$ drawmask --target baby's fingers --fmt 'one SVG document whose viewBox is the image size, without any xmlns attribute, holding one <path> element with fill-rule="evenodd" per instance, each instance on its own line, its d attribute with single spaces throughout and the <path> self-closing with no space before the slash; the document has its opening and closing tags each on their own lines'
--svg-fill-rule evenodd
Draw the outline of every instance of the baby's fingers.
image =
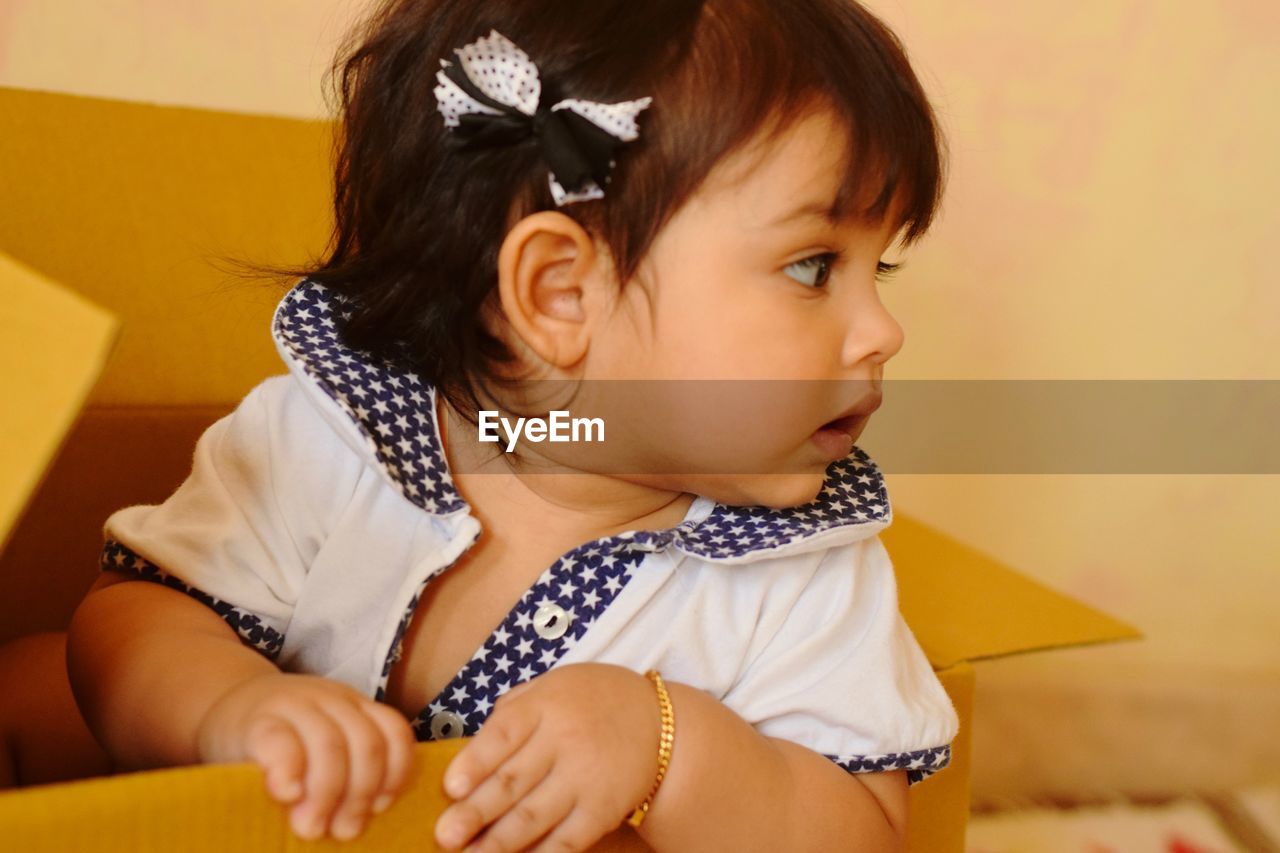
<svg viewBox="0 0 1280 853">
<path fill-rule="evenodd" d="M 295 802 L 303 795 L 303 777 L 306 765 L 305 753 L 303 743 L 288 721 L 276 716 L 264 716 L 253 723 L 246 738 L 245 750 L 247 757 L 264 769 L 269 797 L 286 804 Z"/>
<path fill-rule="evenodd" d="M 554 756 L 546 751 L 527 745 L 494 771 L 466 798 L 449 806 L 438 819 L 435 831 L 436 839 L 441 846 L 450 849 L 461 847 L 475 835 L 510 811 L 548 776 L 551 770 Z M 513 841 L 511 846 L 499 849 L 516 849 Z"/>
<path fill-rule="evenodd" d="M 306 754 L 305 787 L 304 800 L 292 809 L 291 822 L 296 834 L 305 839 L 316 839 L 323 835 L 347 785 L 348 766 L 347 739 L 341 726 L 314 704 L 306 703 L 291 709 L 294 727 L 304 743 Z"/>
<path fill-rule="evenodd" d="M 412 727 L 402 713 L 395 708 L 381 703 L 372 703 L 364 707 L 365 712 L 382 731 L 388 747 L 385 773 L 381 790 L 373 802 L 374 813 L 385 811 L 407 786 L 411 778 L 414 766 L 414 751 L 416 740 Z"/>
<path fill-rule="evenodd" d="M 362 703 L 338 701 L 325 705 L 324 710 L 336 721 L 346 739 L 348 759 L 346 788 L 330 826 L 334 838 L 346 841 L 359 835 L 372 810 L 374 798 L 384 790 L 384 781 L 387 765 L 388 744 L 381 728 L 365 711 Z"/>
<path fill-rule="evenodd" d="M 504 715 L 498 711 L 504 706 L 495 705 L 495 711 L 480 731 L 454 758 L 446 769 L 443 781 L 445 791 L 452 799 L 462 799 L 531 738 L 538 727 L 538 718 L 531 714 L 508 713 Z"/>
</svg>

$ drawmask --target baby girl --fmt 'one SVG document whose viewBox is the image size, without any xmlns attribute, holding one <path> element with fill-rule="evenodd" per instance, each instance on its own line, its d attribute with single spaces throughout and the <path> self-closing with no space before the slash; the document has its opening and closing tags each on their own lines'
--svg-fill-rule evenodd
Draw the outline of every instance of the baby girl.
<svg viewBox="0 0 1280 853">
<path fill-rule="evenodd" d="M 942 197 L 942 143 L 930 106 L 898 40 L 854 0 L 389 0 L 377 10 L 342 57 L 335 238 L 322 261 L 294 271 L 270 330 L 288 373 L 265 380 L 199 440 L 190 477 L 163 505 L 126 507 L 107 519 L 102 575 L 73 618 L 67 649 L 72 686 L 87 724 L 120 768 L 255 761 L 299 836 L 350 838 L 394 802 L 411 776 L 414 742 L 468 736 L 442 781 L 452 803 L 431 830 L 441 847 L 474 850 L 584 850 L 598 845 L 676 850 L 886 850 L 903 843 L 907 788 L 948 764 L 957 715 L 898 610 L 893 568 L 878 535 L 892 520 L 883 475 L 855 442 L 881 400 L 882 373 L 904 338 L 876 292 L 888 249 L 926 234 Z M 496 443 L 484 425 L 548 417 L 569 412 L 600 429 L 553 442 L 542 427 Z"/>
</svg>

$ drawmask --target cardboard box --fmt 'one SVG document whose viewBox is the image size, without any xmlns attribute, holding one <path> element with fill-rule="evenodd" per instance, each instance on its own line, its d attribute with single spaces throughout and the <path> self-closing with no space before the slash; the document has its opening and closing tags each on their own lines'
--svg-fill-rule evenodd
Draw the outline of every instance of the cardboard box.
<svg viewBox="0 0 1280 853">
<path fill-rule="evenodd" d="M 268 340 L 267 322 L 281 292 L 233 282 L 214 263 L 226 256 L 291 263 L 328 236 L 329 124 L 161 107 L 0 88 L 0 178 L 8 203 L 0 208 L 0 252 L 0 280 L 6 335 L 0 338 L 0 369 L 11 399 L 24 402 L 0 411 L 0 540 L 7 536 L 24 504 L 28 507 L 0 559 L 0 641 L 34 631 L 61 628 L 95 575 L 101 523 L 112 510 L 131 503 L 162 500 L 185 476 L 196 437 L 262 377 L 283 371 Z M 901 609 L 961 714 L 950 766 L 910 789 L 911 851 L 961 851 L 967 817 L 974 660 L 1138 636 L 1131 627 L 1053 592 L 899 512 L 883 538 L 898 571 Z M 27 851 L 122 850 L 324 849 L 337 841 L 303 842 L 289 834 L 285 810 L 267 799 L 257 767 L 240 765 L 154 771 L 0 792 L 0 847 Z M 431 850 L 431 825 L 444 804 L 438 778 L 460 741 L 419 745 L 420 772 L 410 792 L 345 850 Z M 50 464 L 99 370 L 102 379 L 51 469 Z M 83 297 L 87 296 L 123 319 L 119 345 L 108 362 L 116 321 Z"/>
</svg>

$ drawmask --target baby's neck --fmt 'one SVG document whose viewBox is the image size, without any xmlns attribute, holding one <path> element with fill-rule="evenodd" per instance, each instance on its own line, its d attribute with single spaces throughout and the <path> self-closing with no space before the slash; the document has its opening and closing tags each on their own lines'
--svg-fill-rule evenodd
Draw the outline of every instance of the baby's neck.
<svg viewBox="0 0 1280 853">
<path fill-rule="evenodd" d="M 482 526 L 493 533 L 524 529 L 584 542 L 631 530 L 656 530 L 673 528 L 684 519 L 696 495 L 642 484 L 598 473 L 558 469 L 561 473 L 527 473 L 532 464 L 515 468 L 503 453 L 495 453 L 493 444 L 480 444 L 474 428 L 441 399 L 436 411 L 446 460 L 456 488 Z"/>
</svg>

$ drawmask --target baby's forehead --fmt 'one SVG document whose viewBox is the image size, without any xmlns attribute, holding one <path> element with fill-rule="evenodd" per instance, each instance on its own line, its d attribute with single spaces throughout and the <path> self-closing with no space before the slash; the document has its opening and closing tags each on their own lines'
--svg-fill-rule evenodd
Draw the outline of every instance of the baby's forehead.
<svg viewBox="0 0 1280 853">
<path fill-rule="evenodd" d="M 829 111 L 814 111 L 793 122 L 766 128 L 718 163 L 695 194 L 696 202 L 708 211 L 714 211 L 751 229 L 773 229 L 826 223 L 834 227 L 864 227 L 879 231 L 888 222 L 896 222 L 901 199 L 895 199 L 883 220 L 863 217 L 862 212 L 870 209 L 884 186 L 877 169 L 868 168 L 856 187 L 858 199 L 843 199 L 840 193 L 852 176 L 848 174 L 854 159 L 850 130 Z"/>
<path fill-rule="evenodd" d="M 732 192 L 750 184 L 780 180 L 799 185 L 828 182 L 846 161 L 849 144 L 849 131 L 826 110 L 805 114 L 791 121 L 778 120 L 767 123 L 739 146 L 725 155 L 709 173 L 704 186 L 711 192 Z"/>
</svg>

